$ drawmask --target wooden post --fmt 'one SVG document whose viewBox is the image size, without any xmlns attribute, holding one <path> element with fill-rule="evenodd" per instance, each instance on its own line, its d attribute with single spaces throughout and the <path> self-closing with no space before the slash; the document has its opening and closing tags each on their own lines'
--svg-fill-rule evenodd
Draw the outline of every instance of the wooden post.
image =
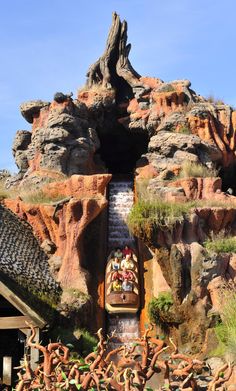
<svg viewBox="0 0 236 391">
<path fill-rule="evenodd" d="M 31 367 L 34 371 L 37 368 L 39 359 L 39 350 L 37 349 L 31 348 L 30 351 L 30 361 Z M 35 329 L 36 333 L 34 340 L 36 343 L 40 343 L 39 342 L 40 331 L 39 328 L 37 328 Z"/>
<path fill-rule="evenodd" d="M 4 356 L 3 359 L 3 383 L 7 385 L 11 385 L 12 383 L 12 357 L 8 356 Z"/>
</svg>

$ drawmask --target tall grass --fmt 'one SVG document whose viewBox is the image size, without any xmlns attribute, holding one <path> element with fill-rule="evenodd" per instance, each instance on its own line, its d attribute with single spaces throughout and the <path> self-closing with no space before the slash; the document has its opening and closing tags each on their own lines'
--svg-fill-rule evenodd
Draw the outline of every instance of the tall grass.
<svg viewBox="0 0 236 391">
<path fill-rule="evenodd" d="M 183 203 L 166 201 L 159 198 L 154 198 L 149 194 L 146 199 L 141 199 L 133 205 L 127 220 L 127 224 L 131 232 L 136 236 L 145 239 L 151 239 L 153 233 L 158 230 L 168 230 L 172 231 L 177 224 L 181 223 L 189 218 L 190 213 L 197 209 L 212 208 L 222 208 L 224 209 L 229 208 L 236 209 L 236 204 L 231 202 L 208 200 L 196 200 Z M 214 244 L 210 244 L 213 239 L 205 241 L 205 245 L 210 251 L 211 247 L 216 249 L 216 252 L 234 252 L 235 250 L 236 239 L 232 238 L 224 238 L 222 239 L 214 239 Z"/>
<path fill-rule="evenodd" d="M 219 344 L 217 348 L 213 353 L 216 355 L 222 355 L 226 357 L 231 360 L 236 360 L 236 294 L 235 290 L 230 289 L 226 289 L 222 291 L 222 302 L 224 303 L 222 306 L 221 317 L 222 321 L 215 328 L 215 333 L 218 340 Z"/>
<path fill-rule="evenodd" d="M 211 94 L 212 95 L 210 95 L 205 99 L 209 102 L 213 104 L 220 105 L 225 105 L 225 103 L 223 99 L 218 98 Z"/>
<path fill-rule="evenodd" d="M 62 200 L 66 196 L 58 193 L 52 195 L 47 194 L 42 188 L 34 188 L 33 184 L 32 186 L 28 185 L 23 187 L 14 187 L 14 186 L 8 189 L 5 188 L 5 180 L 3 179 L 4 180 L 0 180 L 0 201 L 7 198 L 10 199 L 14 199 L 18 197 L 19 197 L 25 202 L 34 204 L 49 203 L 56 202 Z M 48 180 L 48 183 L 50 183 L 54 180 Z M 45 186 L 45 183 L 43 183 L 42 186 Z"/>
<path fill-rule="evenodd" d="M 209 251 L 212 252 L 214 252 L 218 254 L 221 253 L 236 253 L 236 238 L 234 237 L 215 237 L 217 238 L 212 238 L 207 240 L 203 243 L 205 248 Z"/>
<path fill-rule="evenodd" d="M 149 184 L 150 179 L 144 178 L 136 181 L 136 191 L 139 199 L 147 199 L 149 194 L 147 188 Z"/>
<path fill-rule="evenodd" d="M 177 224 L 183 222 L 186 217 L 187 217 L 192 204 L 191 205 L 187 203 L 182 204 L 178 203 L 172 203 L 158 199 L 153 200 L 142 200 L 134 204 L 128 217 L 127 223 L 130 230 L 134 235 L 142 237 L 144 235 L 150 238 L 151 233 L 158 228 L 163 230 L 166 229 L 172 230 Z"/>
<path fill-rule="evenodd" d="M 180 178 L 199 177 L 217 177 L 218 171 L 215 169 L 211 169 L 201 164 L 188 161 L 185 161 L 181 169 L 178 177 Z"/>
<path fill-rule="evenodd" d="M 27 191 L 25 190 L 20 192 L 20 196 L 23 201 L 27 203 L 36 204 L 48 204 L 59 201 L 65 198 L 65 195 L 63 195 L 58 193 L 53 195 L 45 193 L 42 189 L 37 189 L 39 190 Z"/>
<path fill-rule="evenodd" d="M 8 197 L 9 193 L 9 192 L 5 187 L 5 180 L 1 180 L 0 183 L 0 201 Z"/>
</svg>

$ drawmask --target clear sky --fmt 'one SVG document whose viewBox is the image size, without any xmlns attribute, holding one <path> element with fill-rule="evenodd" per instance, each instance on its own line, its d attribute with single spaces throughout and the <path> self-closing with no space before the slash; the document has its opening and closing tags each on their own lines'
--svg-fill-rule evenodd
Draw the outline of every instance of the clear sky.
<svg viewBox="0 0 236 391">
<path fill-rule="evenodd" d="M 133 66 L 140 74 L 157 77 L 167 81 L 184 78 L 191 80 L 193 89 L 204 96 L 213 95 L 236 107 L 236 79 L 235 75 L 236 47 L 236 0 L 69 0 L 0 0 L 0 168 L 6 168 L 16 171 L 13 161 L 11 147 L 15 132 L 21 129 L 30 130 L 30 125 L 20 116 L 19 107 L 21 102 L 38 99 L 51 100 L 55 92 L 74 92 L 84 84 L 87 69 L 103 52 L 107 35 L 111 22 L 112 11 L 116 11 L 122 19 L 127 19 L 129 40 L 132 44 L 130 58 Z"/>
</svg>

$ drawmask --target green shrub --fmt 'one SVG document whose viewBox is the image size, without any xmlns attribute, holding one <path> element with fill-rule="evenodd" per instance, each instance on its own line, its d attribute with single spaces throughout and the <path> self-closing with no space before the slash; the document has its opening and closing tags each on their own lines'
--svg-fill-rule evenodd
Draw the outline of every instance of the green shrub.
<svg viewBox="0 0 236 391">
<path fill-rule="evenodd" d="M 187 216 L 192 204 L 187 203 L 183 204 L 177 203 L 172 203 L 158 199 L 152 200 L 141 200 L 134 204 L 128 217 L 127 223 L 130 230 L 133 234 L 137 236 L 151 238 L 152 232 L 158 229 L 166 230 L 167 229 L 171 230 L 175 227 L 177 223 L 181 223 Z"/>
<path fill-rule="evenodd" d="M 84 329 L 79 329 L 81 330 L 76 330 L 77 338 L 79 334 L 80 340 L 80 350 L 83 356 L 85 356 L 90 353 L 96 348 L 98 341 L 96 337 L 94 336 L 88 331 Z"/>
<path fill-rule="evenodd" d="M 182 166 L 181 170 L 179 174 L 179 178 L 199 177 L 216 177 L 218 173 L 219 172 L 215 169 L 211 169 L 201 164 L 188 161 L 185 161 Z"/>
<path fill-rule="evenodd" d="M 214 238 L 206 240 L 203 244 L 206 249 L 211 252 L 220 253 L 236 253 L 236 238 L 234 237 L 219 237 L 214 239 Z"/>
<path fill-rule="evenodd" d="M 163 292 L 159 294 L 157 298 L 155 297 L 151 300 L 148 306 L 148 312 L 149 318 L 152 323 L 159 324 L 161 323 L 161 313 L 166 313 L 169 311 L 173 304 L 173 298 L 171 292 Z"/>
<path fill-rule="evenodd" d="M 222 300 L 223 304 L 221 312 L 221 316 L 222 322 L 217 325 L 214 330 L 217 338 L 219 342 L 217 349 L 212 353 L 216 355 L 226 356 L 232 360 L 236 360 L 236 293 L 229 289 L 222 292 Z"/>
</svg>

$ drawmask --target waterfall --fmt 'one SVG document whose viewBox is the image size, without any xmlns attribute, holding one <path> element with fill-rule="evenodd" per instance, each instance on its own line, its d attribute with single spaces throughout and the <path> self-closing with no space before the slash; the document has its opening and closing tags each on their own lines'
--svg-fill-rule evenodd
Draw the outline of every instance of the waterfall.
<svg viewBox="0 0 236 391">
<path fill-rule="evenodd" d="M 130 234 L 126 223 L 127 217 L 132 207 L 133 203 L 133 181 L 122 181 L 112 181 L 109 186 L 109 216 L 108 225 L 109 229 L 108 238 L 108 245 L 109 249 L 113 249 L 116 247 L 124 247 L 126 244 L 133 248 L 135 244 L 133 236 Z"/>
<path fill-rule="evenodd" d="M 126 223 L 128 215 L 132 207 L 134 198 L 133 187 L 133 182 L 129 180 L 113 180 L 109 185 L 109 200 L 108 235 L 108 244 L 109 252 L 113 250 L 117 247 L 123 248 L 126 244 L 135 250 L 135 242 L 134 237 L 130 234 Z M 122 343 L 129 343 L 139 336 L 139 321 L 138 314 L 122 313 L 120 314 L 108 314 L 108 332 L 109 336 L 115 330 L 116 339 L 111 343 L 113 349 Z"/>
</svg>

